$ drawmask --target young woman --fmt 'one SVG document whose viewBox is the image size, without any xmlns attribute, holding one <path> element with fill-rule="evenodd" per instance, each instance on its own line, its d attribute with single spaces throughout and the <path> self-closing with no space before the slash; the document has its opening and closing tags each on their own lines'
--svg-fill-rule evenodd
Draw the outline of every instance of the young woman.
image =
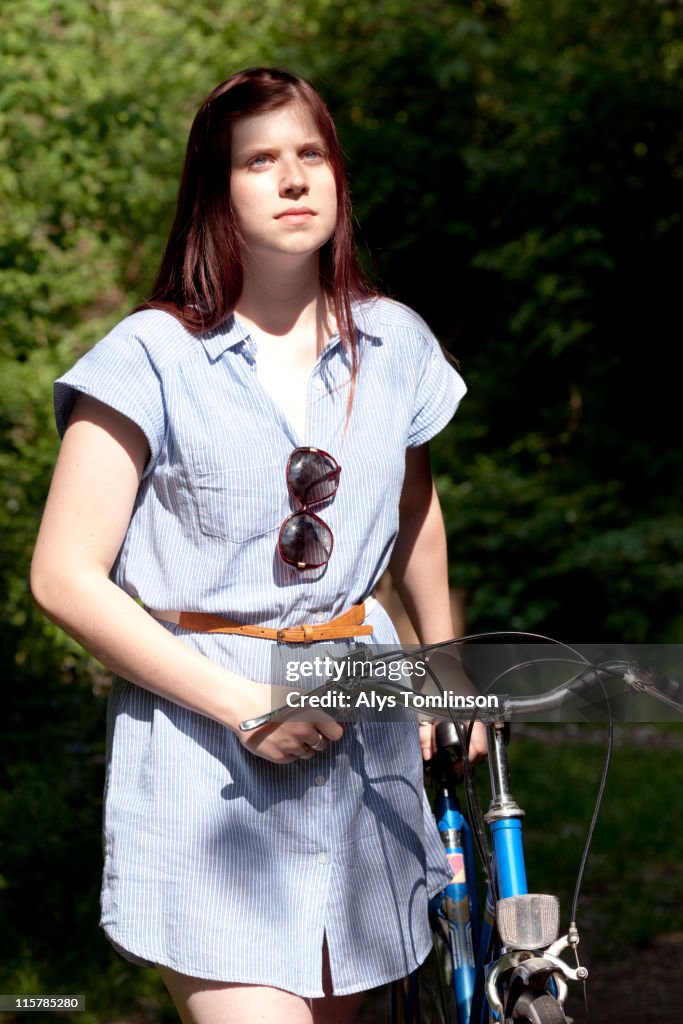
<svg viewBox="0 0 683 1024">
<path fill-rule="evenodd" d="M 312 720 L 286 720 L 246 734 L 238 725 L 282 702 L 285 662 L 356 642 L 395 643 L 393 625 L 371 595 L 389 565 L 422 642 L 452 637 L 444 528 L 429 466 L 427 441 L 449 421 L 465 388 L 422 320 L 407 308 L 371 294 L 354 256 L 348 189 L 332 119 L 318 94 L 299 77 L 275 69 L 251 69 L 226 80 L 202 104 L 191 130 L 175 219 L 151 299 L 80 360 L 56 385 L 57 422 L 64 438 L 33 559 L 32 593 L 48 615 L 116 673 L 110 699 L 102 924 L 114 946 L 133 962 L 158 966 L 184 1021 L 352 1022 L 362 991 L 410 972 L 429 951 L 426 899 L 448 879 L 447 863 L 424 802 L 419 744 L 429 754 L 432 729 L 389 720 L 342 725 L 321 712 Z M 476 731 L 471 755 L 482 753 L 481 733 Z"/>
</svg>

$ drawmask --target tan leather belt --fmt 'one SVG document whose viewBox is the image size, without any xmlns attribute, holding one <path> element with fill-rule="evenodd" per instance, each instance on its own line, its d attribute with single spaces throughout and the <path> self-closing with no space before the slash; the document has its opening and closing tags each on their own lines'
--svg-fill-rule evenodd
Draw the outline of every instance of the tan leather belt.
<svg viewBox="0 0 683 1024">
<path fill-rule="evenodd" d="M 279 629 L 263 626 L 243 624 L 209 613 L 195 612 L 159 611 L 148 609 L 149 614 L 157 619 L 178 625 L 183 629 L 199 632 L 233 634 L 269 639 L 287 643 L 308 643 L 320 640 L 339 639 L 362 635 L 371 635 L 373 626 L 363 624 L 366 612 L 364 601 L 329 622 L 317 624 L 307 624 Z"/>
</svg>

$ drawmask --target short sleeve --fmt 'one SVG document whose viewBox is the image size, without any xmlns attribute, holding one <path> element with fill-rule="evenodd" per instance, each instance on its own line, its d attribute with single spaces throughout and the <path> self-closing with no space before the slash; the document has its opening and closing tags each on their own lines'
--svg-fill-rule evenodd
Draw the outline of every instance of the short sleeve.
<svg viewBox="0 0 683 1024">
<path fill-rule="evenodd" d="M 150 458 L 145 469 L 145 475 L 158 458 L 166 432 L 166 418 L 161 379 L 141 339 L 119 326 L 80 359 L 75 365 L 54 383 L 54 401 L 56 424 L 61 438 L 64 434 L 77 395 L 81 393 L 91 396 L 126 416 L 142 430 L 149 444 Z"/>
<path fill-rule="evenodd" d="M 424 353 L 420 368 L 419 380 L 415 395 L 415 402 L 411 424 L 408 436 L 408 447 L 416 447 L 425 443 L 443 429 L 453 416 L 467 389 L 464 381 L 460 375 L 448 361 L 435 338 L 431 335 L 422 335 L 424 346 Z"/>
</svg>

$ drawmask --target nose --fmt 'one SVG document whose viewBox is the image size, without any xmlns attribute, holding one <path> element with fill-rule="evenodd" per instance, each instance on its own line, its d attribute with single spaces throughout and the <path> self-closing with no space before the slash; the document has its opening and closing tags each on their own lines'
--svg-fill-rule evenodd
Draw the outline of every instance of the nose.
<svg viewBox="0 0 683 1024">
<path fill-rule="evenodd" d="M 280 194 L 284 197 L 293 198 L 297 198 L 308 193 L 309 187 L 304 170 L 298 160 L 287 163 L 284 168 L 280 184 Z"/>
</svg>

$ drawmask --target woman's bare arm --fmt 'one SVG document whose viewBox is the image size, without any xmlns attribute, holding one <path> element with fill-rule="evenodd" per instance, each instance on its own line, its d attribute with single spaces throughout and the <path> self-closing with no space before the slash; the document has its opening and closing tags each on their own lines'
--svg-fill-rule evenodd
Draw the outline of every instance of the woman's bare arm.
<svg viewBox="0 0 683 1024">
<path fill-rule="evenodd" d="M 132 421 L 92 398 L 79 395 L 61 447 L 35 549 L 31 571 L 31 587 L 36 602 L 47 615 L 111 670 L 128 680 L 236 730 L 239 722 L 269 710 L 286 692 L 274 697 L 272 688 L 251 682 L 227 671 L 171 634 L 108 577 L 125 536 L 149 450 L 144 434 Z M 343 731 L 331 718 L 314 722 L 284 723 L 240 738 L 250 749 L 267 759 L 286 762 L 308 753 L 303 743 L 316 743 L 318 732 L 337 740 Z"/>
<path fill-rule="evenodd" d="M 455 637 L 449 592 L 446 534 L 440 504 L 432 476 L 429 457 L 429 446 L 427 444 L 406 450 L 406 473 L 399 507 L 400 525 L 390 565 L 393 580 L 421 643 L 437 643 Z M 474 728 L 470 745 L 469 755 L 472 760 L 480 760 L 486 751 L 486 733 L 480 722 Z M 425 758 L 431 757 L 434 751 L 433 728 L 421 728 L 421 744 Z"/>
<path fill-rule="evenodd" d="M 433 481 L 429 458 L 429 445 L 407 449 L 405 478 L 399 506 L 399 531 L 392 555 L 390 569 L 394 582 L 411 621 L 422 643 L 435 643 L 452 638 L 454 634 L 449 595 L 446 536 L 439 500 Z"/>
</svg>

